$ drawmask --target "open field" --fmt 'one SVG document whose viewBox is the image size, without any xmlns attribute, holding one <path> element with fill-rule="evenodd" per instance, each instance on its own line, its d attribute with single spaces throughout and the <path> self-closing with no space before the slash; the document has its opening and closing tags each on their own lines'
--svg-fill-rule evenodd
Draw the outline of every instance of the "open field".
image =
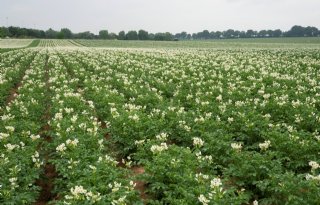
<svg viewBox="0 0 320 205">
<path fill-rule="evenodd" d="M 28 39 L 24 40 L 18 39 L 0 39 L 0 50 L 13 48 L 30 47 L 81 47 L 114 48 L 165 48 L 176 49 L 187 48 L 210 49 L 250 49 L 277 49 L 275 48 L 284 49 L 286 48 L 291 49 L 311 49 L 320 48 L 320 37 L 306 38 L 301 37 L 299 38 L 266 38 L 244 39 L 236 39 L 214 40 L 205 40 L 183 41 L 136 41 L 114 40 L 60 40 L 46 39 L 36 40 Z"/>
<path fill-rule="evenodd" d="M 319 36 L 314 38 L 278 38 L 244 39 L 237 39 L 215 40 L 205 40 L 201 41 L 197 40 L 193 41 L 132 41 L 110 40 L 74 40 L 77 42 L 85 46 L 90 47 L 109 47 L 132 48 L 210 48 L 214 49 L 241 48 L 256 48 L 260 49 L 275 48 L 320 48 L 320 40 Z"/>
<path fill-rule="evenodd" d="M 17 48 L 26 47 L 30 44 L 31 44 L 33 40 L 31 39 L 0 39 L 0 48 Z"/>
<path fill-rule="evenodd" d="M 80 40 L 41 40 L 33 43 L 34 47 L 2 51 L 0 55 L 0 107 L 0 204 L 57 204 L 140 205 L 144 204 L 205 205 L 245 204 L 280 205 L 318 205 L 320 194 L 320 45 L 319 38 L 299 40 L 271 41 L 233 41 L 147 42 Z"/>
</svg>

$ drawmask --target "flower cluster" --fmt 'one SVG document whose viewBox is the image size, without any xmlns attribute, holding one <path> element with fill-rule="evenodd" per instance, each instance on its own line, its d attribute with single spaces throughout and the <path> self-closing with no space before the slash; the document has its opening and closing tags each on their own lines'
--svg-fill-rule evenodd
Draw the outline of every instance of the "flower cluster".
<svg viewBox="0 0 320 205">
<path fill-rule="evenodd" d="M 166 143 L 162 143 L 159 145 L 152 145 L 150 149 L 152 153 L 159 153 L 163 151 L 168 149 L 168 147 Z"/>
<path fill-rule="evenodd" d="M 97 202 L 101 200 L 100 192 L 94 193 L 83 188 L 83 186 L 75 186 L 70 189 L 71 195 L 65 195 L 66 203 L 68 203 L 68 201 L 82 201 L 84 200 L 89 201 L 92 203 L 93 203 Z"/>
</svg>

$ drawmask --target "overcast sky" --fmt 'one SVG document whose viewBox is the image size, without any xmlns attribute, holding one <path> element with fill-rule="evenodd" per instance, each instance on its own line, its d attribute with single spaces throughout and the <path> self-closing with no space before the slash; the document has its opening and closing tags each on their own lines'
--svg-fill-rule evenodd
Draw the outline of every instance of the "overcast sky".
<svg viewBox="0 0 320 205">
<path fill-rule="evenodd" d="M 71 29 L 73 32 L 88 31 L 96 33 L 102 29 L 106 29 L 110 32 L 114 32 L 144 29 L 150 32 L 163 32 L 168 31 L 174 33 L 184 31 L 191 32 L 198 32 L 207 29 L 210 31 L 225 30 L 230 28 L 239 30 L 256 29 L 254 30 L 267 29 L 277 29 L 288 30 L 292 25 L 313 26 L 320 28 L 320 0 L 0 0 L 0 25 L 5 26 L 9 25 L 47 30 L 50 27 L 56 30 L 66 27 Z"/>
</svg>

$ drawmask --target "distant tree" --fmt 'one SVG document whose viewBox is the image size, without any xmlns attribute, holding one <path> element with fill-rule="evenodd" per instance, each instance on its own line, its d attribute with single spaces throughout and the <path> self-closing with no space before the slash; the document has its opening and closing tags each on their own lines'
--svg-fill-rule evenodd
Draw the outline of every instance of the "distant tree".
<svg viewBox="0 0 320 205">
<path fill-rule="evenodd" d="M 108 37 L 109 39 L 113 39 L 113 40 L 118 38 L 117 34 L 115 33 L 110 33 Z"/>
<path fill-rule="evenodd" d="M 150 40 L 154 40 L 155 36 L 153 33 L 149 33 L 148 36 L 149 41 Z"/>
<path fill-rule="evenodd" d="M 283 33 L 280 29 L 277 29 L 273 31 L 273 33 L 272 37 L 281 37 Z"/>
<path fill-rule="evenodd" d="M 164 33 L 155 33 L 155 35 L 154 40 L 159 41 L 165 41 L 165 37 Z"/>
<path fill-rule="evenodd" d="M 46 38 L 52 39 L 57 38 L 58 32 L 54 30 L 51 28 L 49 29 L 45 32 Z"/>
<path fill-rule="evenodd" d="M 203 30 L 202 33 L 201 38 L 205 39 L 209 39 L 210 37 L 210 32 L 207 30 Z"/>
<path fill-rule="evenodd" d="M 239 38 L 246 38 L 246 32 L 244 31 L 240 31 L 239 36 Z"/>
<path fill-rule="evenodd" d="M 304 32 L 307 37 L 313 37 L 317 36 L 319 31 L 316 27 L 311 27 L 309 26 L 305 28 L 305 32 Z"/>
<path fill-rule="evenodd" d="M 144 30 L 139 30 L 138 33 L 138 39 L 141 40 L 148 40 L 148 32 Z"/>
<path fill-rule="evenodd" d="M 74 38 L 81 39 L 94 39 L 95 37 L 95 35 L 89 31 L 84 31 L 86 32 L 82 32 L 75 34 L 74 33 Z"/>
<path fill-rule="evenodd" d="M 273 30 L 267 30 L 266 33 L 266 37 L 273 37 L 274 33 Z"/>
<path fill-rule="evenodd" d="M 220 31 L 216 31 L 215 34 L 217 39 L 223 38 L 223 33 Z"/>
<path fill-rule="evenodd" d="M 57 36 L 60 37 L 67 39 L 71 39 L 73 35 L 70 29 L 66 28 L 62 28 L 60 31 L 61 34 L 62 32 L 62 35 L 60 34 Z"/>
<path fill-rule="evenodd" d="M 24 38 L 30 36 L 27 34 L 31 33 L 29 31 L 31 30 L 33 35 L 34 35 L 38 38 L 40 36 L 40 32 L 39 30 L 31 29 L 22 28 L 18 28 L 18 32 L 17 37 L 19 37 Z"/>
<path fill-rule="evenodd" d="M 286 34 L 286 36 L 291 37 L 303 37 L 305 34 L 305 28 L 301 26 L 296 25 L 292 27 Z"/>
<path fill-rule="evenodd" d="M 183 39 L 181 37 L 181 33 L 176 33 L 174 36 L 174 38 L 179 39 Z"/>
<path fill-rule="evenodd" d="M 5 29 L 4 27 L 0 27 L 0 38 L 4 38 L 5 36 L 5 32 L 6 34 Z"/>
<path fill-rule="evenodd" d="M 125 40 L 126 36 L 125 31 L 120 31 L 118 35 L 118 40 Z"/>
<path fill-rule="evenodd" d="M 258 37 L 262 38 L 267 37 L 267 31 L 266 30 L 262 30 L 258 32 Z"/>
<path fill-rule="evenodd" d="M 8 28 L 4 27 L 0 27 L 0 37 L 4 38 L 5 37 L 9 36 L 9 32 Z"/>
<path fill-rule="evenodd" d="M 235 29 L 233 38 L 240 38 L 241 31 L 237 30 L 236 31 Z"/>
<path fill-rule="evenodd" d="M 223 32 L 224 39 L 225 38 L 234 38 L 235 36 L 235 31 L 232 29 L 228 29 L 228 30 Z"/>
<path fill-rule="evenodd" d="M 60 31 L 60 32 L 57 33 L 57 37 L 56 38 L 60 39 L 64 39 L 65 38 L 64 33 Z"/>
<path fill-rule="evenodd" d="M 41 30 L 40 33 L 40 38 L 46 38 L 46 34 L 45 31 Z"/>
<path fill-rule="evenodd" d="M 191 36 L 191 37 L 193 40 L 198 39 L 198 37 L 197 33 L 193 33 Z"/>
<path fill-rule="evenodd" d="M 188 33 L 184 31 L 182 32 L 181 33 L 181 38 L 183 39 L 187 39 L 188 34 L 186 34 Z"/>
<path fill-rule="evenodd" d="M 174 36 L 174 38 L 181 39 L 182 40 L 187 39 L 187 34 L 188 36 L 187 32 L 184 31 L 180 33 L 176 33 Z"/>
<path fill-rule="evenodd" d="M 250 29 L 251 30 L 247 30 L 246 34 L 246 38 L 252 38 L 256 37 L 256 34 L 257 32 Z"/>
<path fill-rule="evenodd" d="M 64 39 L 76 38 L 93 39 L 97 38 L 104 39 L 134 40 L 155 40 L 168 41 L 176 39 L 210 39 L 233 38 L 251 38 L 280 37 L 304 37 L 302 36 L 311 37 L 320 36 L 320 33 L 318 28 L 310 26 L 306 27 L 295 25 L 288 32 L 284 32 L 279 29 L 273 30 L 265 30 L 255 31 L 253 30 L 241 31 L 230 29 L 223 31 L 209 32 L 207 29 L 197 33 L 189 34 L 184 31 L 180 33 L 173 35 L 169 32 L 152 34 L 144 30 L 134 31 L 130 31 L 126 34 L 124 31 L 120 31 L 118 35 L 114 33 L 109 34 L 107 30 L 101 30 L 98 35 L 96 35 L 87 31 L 73 34 L 71 30 L 67 28 L 62 28 L 59 32 L 52 29 L 51 28 L 46 31 L 35 29 L 15 27 L 16 26 L 4 27 L 0 27 L 0 37 L 4 37 L 25 38 L 50 38 L 52 39 L 57 38 Z"/>
<path fill-rule="evenodd" d="M 198 33 L 193 33 L 192 35 L 193 39 L 203 39 L 203 37 L 202 32 L 196 32 Z"/>
<path fill-rule="evenodd" d="M 19 33 L 18 31 L 18 27 L 15 27 L 12 26 L 8 27 L 9 38 L 10 37 L 18 37 Z"/>
<path fill-rule="evenodd" d="M 210 33 L 210 39 L 215 39 L 216 37 L 215 33 L 216 32 L 212 31 Z"/>
<path fill-rule="evenodd" d="M 138 40 L 138 33 L 135 31 L 129 31 L 126 35 L 126 39 L 129 40 Z"/>
<path fill-rule="evenodd" d="M 159 41 L 170 41 L 174 40 L 174 38 L 172 34 L 168 32 L 164 33 L 156 33 L 154 39 L 154 40 Z"/>
<path fill-rule="evenodd" d="M 166 41 L 170 41 L 174 40 L 174 36 L 169 32 L 166 32 L 165 35 L 165 39 Z"/>
<path fill-rule="evenodd" d="M 100 30 L 99 33 L 99 38 L 102 39 L 108 39 L 109 35 L 108 30 Z"/>
</svg>

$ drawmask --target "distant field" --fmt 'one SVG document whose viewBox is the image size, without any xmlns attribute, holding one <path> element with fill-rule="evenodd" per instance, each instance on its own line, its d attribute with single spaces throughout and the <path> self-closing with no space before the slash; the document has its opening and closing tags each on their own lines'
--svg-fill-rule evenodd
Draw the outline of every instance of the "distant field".
<svg viewBox="0 0 320 205">
<path fill-rule="evenodd" d="M 237 39 L 215 40 L 208 40 L 186 41 L 133 41 L 111 40 L 74 40 L 78 43 L 88 47 L 109 47 L 132 48 L 219 48 L 217 49 L 226 48 L 302 48 L 300 47 L 309 48 L 320 48 L 320 38 L 269 38 L 267 39 Z"/>
<path fill-rule="evenodd" d="M 33 39 L 0 39 L 0 48 L 17 48 L 26 47 L 33 42 Z"/>
<path fill-rule="evenodd" d="M 31 47 L 79 47 L 84 46 L 72 40 L 58 39 L 10 39 L 0 39 L 0 52 L 8 51 L 13 49 Z"/>
<path fill-rule="evenodd" d="M 285 38 L 257 38 L 239 39 L 234 39 L 216 40 L 213 41 L 217 41 L 230 42 L 247 43 L 290 43 L 315 44 L 320 44 L 320 37 L 304 37 L 294 37 L 290 38 L 289 37 Z"/>
<path fill-rule="evenodd" d="M 0 39 L 0 52 L 9 51 L 7 50 L 28 47 L 77 47 L 120 48 L 175 48 L 179 49 L 186 48 L 190 48 L 230 49 L 246 48 L 257 49 L 272 49 L 285 48 L 283 49 L 298 48 L 305 49 L 320 48 L 320 36 L 315 38 L 274 38 L 240 39 L 211 40 L 169 41 L 136 41 L 114 40 L 83 40 L 61 39 L 62 40 L 54 39 L 43 39 L 39 40 L 27 39 Z"/>
<path fill-rule="evenodd" d="M 78 43 L 73 40 L 55 39 L 41 39 L 38 46 L 41 47 L 77 47 L 82 46 L 82 45 Z"/>
</svg>

